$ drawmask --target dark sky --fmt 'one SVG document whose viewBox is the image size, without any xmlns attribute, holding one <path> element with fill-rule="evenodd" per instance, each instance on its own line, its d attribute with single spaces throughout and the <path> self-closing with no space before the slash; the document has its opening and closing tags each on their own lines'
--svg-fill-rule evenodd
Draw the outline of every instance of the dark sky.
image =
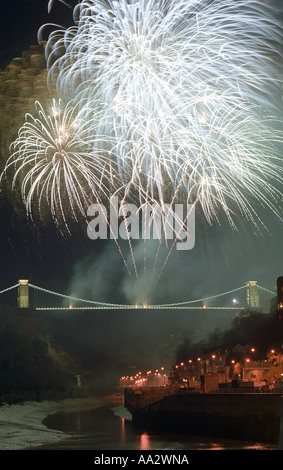
<svg viewBox="0 0 283 470">
<path fill-rule="evenodd" d="M 58 0 L 54 0 L 54 6 L 48 14 L 48 0 L 13 0 L 8 2 L 2 2 L 1 7 L 1 27 L 0 31 L 1 37 L 1 42 L 0 61 L 1 67 L 5 66 L 12 58 L 19 55 L 32 44 L 37 44 L 37 37 L 38 29 L 44 24 L 48 22 L 52 23 L 61 24 L 65 26 L 72 24 L 72 10 L 65 6 Z M 75 4 L 74 0 L 68 2 L 70 5 Z"/>
<path fill-rule="evenodd" d="M 269 289 L 274 289 L 277 276 L 283 275 L 283 247 L 282 222 L 272 216 L 266 210 L 261 212 L 270 229 L 270 233 L 256 234 L 252 224 L 240 221 L 239 233 L 234 233 L 226 223 L 209 228 L 198 215 L 196 221 L 196 244 L 194 250 L 187 252 L 173 252 L 169 260 L 151 301 L 157 303 L 175 302 L 210 295 L 241 286 L 248 280 L 258 280 L 259 284 Z M 133 293 L 138 297 L 145 284 L 143 279 L 138 283 L 132 284 L 124 270 L 122 261 L 116 247 L 112 242 L 101 244 L 87 240 L 85 228 L 80 231 L 71 239 L 66 239 L 56 234 L 52 226 L 47 230 L 41 227 L 38 233 L 37 247 L 33 249 L 33 238 L 27 234 L 27 239 L 17 239 L 17 228 L 15 228 L 9 250 L 0 254 L 2 268 L 0 276 L 2 288 L 16 283 L 19 277 L 29 277 L 34 284 L 82 297 L 86 296 L 109 302 L 119 300 L 129 303 L 135 301 Z M 77 333 L 88 341 L 97 341 L 97 347 L 111 353 L 123 343 L 126 353 L 142 351 L 147 339 L 152 351 L 169 338 L 171 333 L 180 334 L 188 328 L 196 329 L 196 338 L 204 336 L 216 327 L 227 326 L 232 315 L 212 314 L 154 312 L 141 315 L 134 312 L 121 313 L 93 314 L 91 328 L 84 328 L 83 320 Z M 31 44 L 36 44 L 38 28 L 47 21 L 63 22 L 64 26 L 71 22 L 71 10 L 55 0 L 51 16 L 47 14 L 47 0 L 21 0 L 19 1 L 6 1 L 1 7 L 1 41 L 0 62 L 2 67 L 9 63 L 10 59 L 17 56 Z M 137 246 L 136 256 L 142 258 L 143 247 Z M 6 233 L 5 221 L 2 216 L 2 239 Z M 66 331 L 72 322 L 65 325 Z M 52 325 L 56 330 L 56 322 Z"/>
</svg>

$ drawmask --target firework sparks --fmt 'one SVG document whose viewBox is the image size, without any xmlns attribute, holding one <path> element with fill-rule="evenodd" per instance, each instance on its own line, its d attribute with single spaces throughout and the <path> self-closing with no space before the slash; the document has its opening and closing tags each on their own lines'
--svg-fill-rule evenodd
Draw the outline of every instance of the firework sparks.
<svg viewBox="0 0 283 470">
<path fill-rule="evenodd" d="M 35 204 L 41 213 L 42 205 L 49 204 L 52 215 L 57 222 L 62 221 L 67 225 L 66 213 L 74 217 L 79 214 L 85 217 L 89 205 L 94 201 L 99 201 L 104 197 L 109 197 L 110 166 L 108 161 L 99 154 L 98 145 L 94 153 L 93 148 L 94 137 L 90 140 L 89 136 L 93 130 L 89 128 L 89 122 L 82 119 L 78 110 L 78 106 L 71 102 L 64 105 L 61 100 L 54 100 L 48 113 L 40 103 L 36 101 L 36 116 L 27 113 L 25 122 L 19 131 L 18 136 L 11 146 L 12 154 L 8 160 L 2 176 L 8 172 L 10 168 L 14 167 L 13 186 L 20 182 L 22 195 L 28 215 L 33 217 Z"/>
<path fill-rule="evenodd" d="M 125 198 L 133 190 L 137 191 L 141 202 L 154 199 L 163 204 L 165 199 L 198 201 L 208 221 L 212 222 L 223 210 L 233 226 L 232 212 L 238 209 L 249 219 L 257 220 L 252 200 L 266 205 L 278 214 L 277 203 L 282 182 L 278 142 L 282 143 L 282 133 L 278 128 L 275 118 L 265 117 L 276 106 L 282 73 L 282 56 L 279 49 L 282 38 L 282 28 L 273 18 L 271 10 L 257 1 L 225 0 L 209 1 L 149 0 L 145 1 L 125 0 L 118 2 L 103 0 L 83 0 L 74 9 L 75 26 L 65 30 L 57 30 L 48 38 L 46 50 L 49 82 L 55 82 L 60 97 L 76 96 L 76 100 L 93 104 L 105 118 L 100 124 L 100 135 L 110 136 L 115 144 L 113 150 L 121 183 L 125 189 Z M 275 97 L 273 105 L 269 96 Z"/>
<path fill-rule="evenodd" d="M 56 223 L 68 225 L 68 218 L 87 217 L 88 208 L 93 202 L 110 201 L 112 195 L 120 195 L 122 202 L 132 198 L 142 206 L 149 202 L 157 203 L 162 208 L 180 202 L 200 207 L 208 222 L 219 221 L 224 212 L 233 228 L 237 217 L 242 216 L 256 224 L 262 223 L 256 208 L 264 206 L 281 218 L 282 186 L 282 163 L 281 150 L 283 142 L 282 120 L 275 116 L 283 112 L 279 108 L 282 90 L 282 25 L 275 20 L 272 9 L 257 0 L 119 0 L 81 0 L 74 9 L 74 26 L 65 29 L 57 25 L 46 41 L 46 60 L 50 90 L 55 85 L 59 100 L 54 100 L 50 111 L 36 101 L 36 115 L 28 114 L 15 142 L 11 146 L 11 153 L 2 176 L 13 170 L 13 186 L 20 185 L 27 212 L 32 218 L 35 208 L 45 217 L 47 204 Z M 138 271 L 130 238 L 130 250 L 136 276 Z M 161 268 L 160 276 L 174 245 L 174 241 Z M 115 240 L 130 275 L 130 271 L 116 238 Z M 48 0 L 48 10 L 52 9 L 54 0 Z M 39 32 L 40 37 L 44 30 L 44 25 Z M 155 270 L 158 251 L 154 263 Z"/>
</svg>

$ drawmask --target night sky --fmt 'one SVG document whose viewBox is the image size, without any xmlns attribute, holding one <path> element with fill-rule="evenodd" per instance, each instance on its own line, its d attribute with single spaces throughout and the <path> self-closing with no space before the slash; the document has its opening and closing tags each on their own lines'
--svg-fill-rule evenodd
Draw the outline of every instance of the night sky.
<svg viewBox="0 0 283 470">
<path fill-rule="evenodd" d="M 2 200 L 1 211 L 1 245 L 0 260 L 1 264 L 0 285 L 1 289 L 16 283 L 20 277 L 29 278 L 33 284 L 84 298 L 91 298 L 107 302 L 135 303 L 140 300 L 148 301 L 144 288 L 149 278 L 133 284 L 125 271 L 122 260 L 114 243 L 110 241 L 102 243 L 88 240 L 85 227 L 77 227 L 72 237 L 62 237 L 53 226 L 47 227 L 39 226 L 35 228 L 23 217 L 16 221 L 10 226 L 11 214 L 7 214 L 8 208 Z M 233 232 L 225 220 L 219 225 L 209 227 L 200 214 L 196 214 L 196 244 L 193 250 L 186 252 L 172 252 L 154 295 L 150 299 L 152 303 L 177 302 L 211 295 L 242 286 L 249 280 L 257 280 L 260 285 L 274 290 L 277 277 L 283 274 L 283 249 L 282 222 L 265 210 L 259 210 L 270 232 L 256 233 L 251 223 L 239 219 L 239 232 Z M 99 350 L 114 357 L 118 350 L 118 356 L 127 362 L 140 361 L 150 363 L 153 354 L 162 355 L 163 345 L 171 345 L 173 335 L 180 338 L 185 330 L 193 329 L 196 340 L 204 338 L 216 328 L 228 327 L 234 314 L 162 311 L 146 312 L 128 312 L 110 311 L 84 314 L 61 314 L 57 321 L 53 314 L 50 329 L 54 333 L 59 327 L 67 335 L 74 335 L 95 346 Z M 32 44 L 36 44 L 38 28 L 47 21 L 67 24 L 71 23 L 71 10 L 55 0 L 51 15 L 47 14 L 47 0 L 22 0 L 6 2 L 1 7 L 1 36 L 0 64 L 3 69 L 12 58 L 18 56 Z M 143 260 L 143 244 L 137 244 L 135 254 Z M 154 256 L 156 248 L 147 245 L 148 251 L 152 250 Z"/>
</svg>

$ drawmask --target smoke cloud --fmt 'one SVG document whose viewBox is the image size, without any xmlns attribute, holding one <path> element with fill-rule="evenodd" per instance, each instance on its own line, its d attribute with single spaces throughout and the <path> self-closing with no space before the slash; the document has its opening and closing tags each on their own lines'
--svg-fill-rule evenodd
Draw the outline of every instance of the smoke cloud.
<svg viewBox="0 0 283 470">
<path fill-rule="evenodd" d="M 194 342 L 205 339 L 216 330 L 224 330 L 229 328 L 235 315 L 235 311 L 167 310 L 150 310 L 143 307 L 148 304 L 163 304 L 203 298 L 245 285 L 246 281 L 257 280 L 259 285 L 274 290 L 277 277 L 282 274 L 282 250 L 281 223 L 279 220 L 273 227 L 272 234 L 255 234 L 251 226 L 234 233 L 225 226 L 213 227 L 198 226 L 195 249 L 187 252 L 179 252 L 173 249 L 168 258 L 169 248 L 164 245 L 160 246 L 156 240 L 134 241 L 133 248 L 135 265 L 140 277 L 136 278 L 130 247 L 127 243 L 121 245 L 131 276 L 117 247 L 113 241 L 109 240 L 100 245 L 97 240 L 94 252 L 75 265 L 69 291 L 72 296 L 104 302 L 137 305 L 138 309 L 93 311 L 77 332 L 87 341 L 91 341 L 101 351 L 114 356 L 127 363 L 142 363 L 152 367 L 152 363 L 159 363 L 162 357 L 169 363 L 177 345 L 182 339 L 185 331 L 193 331 Z M 236 295 L 241 295 L 240 301 L 245 301 L 245 289 Z M 234 295 L 224 298 L 232 303 Z M 265 307 L 268 312 L 269 297 Z"/>
</svg>

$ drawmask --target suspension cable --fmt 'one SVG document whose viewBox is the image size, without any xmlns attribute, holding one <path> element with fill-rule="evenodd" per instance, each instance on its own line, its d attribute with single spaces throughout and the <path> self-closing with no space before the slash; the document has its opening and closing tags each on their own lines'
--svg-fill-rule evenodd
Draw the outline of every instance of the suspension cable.
<svg viewBox="0 0 283 470">
<path fill-rule="evenodd" d="M 64 298 L 70 300 L 84 302 L 91 304 L 107 306 L 116 307 L 128 307 L 131 305 L 119 304 L 115 304 L 96 301 L 89 300 L 78 298 L 55 292 L 36 286 L 30 283 L 29 286 L 35 289 Z M 207 297 L 200 299 L 191 300 L 187 301 L 166 304 L 152 305 L 152 307 L 161 307 L 176 306 L 190 304 L 199 302 L 206 301 L 220 297 L 241 290 L 247 286 L 242 286 L 232 290 L 222 293 Z M 147 307 L 150 308 L 150 305 Z"/>
<path fill-rule="evenodd" d="M 0 294 L 2 294 L 18 287 L 19 285 L 19 283 L 15 285 L 5 289 L 1 291 L 0 290 Z"/>
<path fill-rule="evenodd" d="M 103 302 L 84 299 L 79 298 L 63 294 L 46 289 L 29 283 L 28 286 L 39 291 L 58 296 L 59 297 L 78 302 L 83 302 L 95 305 L 107 306 L 112 307 L 128 307 L 132 305 L 127 304 L 116 304 Z M 222 296 L 230 294 L 246 288 L 246 285 L 218 294 L 211 296 L 206 297 L 199 299 L 185 301 L 173 303 L 162 304 L 152 305 L 148 305 L 148 308 L 153 307 L 171 307 L 185 305 L 194 303 L 207 301 L 218 298 Z M 20 283 L 17 284 L 0 291 L 0 295 L 4 293 L 19 287 Z M 258 285 L 257 287 L 271 294 L 275 295 L 275 292 Z"/>
</svg>

